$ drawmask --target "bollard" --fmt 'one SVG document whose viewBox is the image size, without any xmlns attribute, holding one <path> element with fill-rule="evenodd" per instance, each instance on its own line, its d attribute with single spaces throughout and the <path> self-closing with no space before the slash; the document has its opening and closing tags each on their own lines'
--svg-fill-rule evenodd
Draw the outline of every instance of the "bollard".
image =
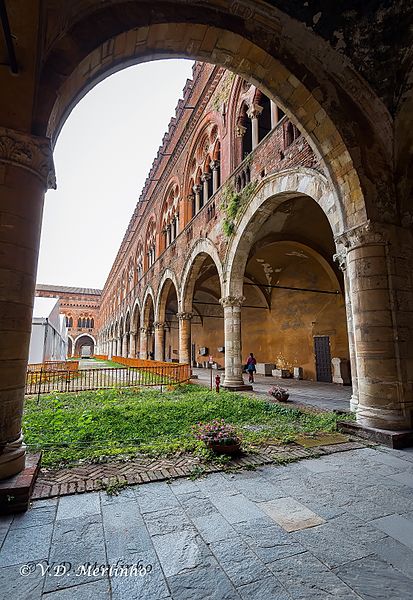
<svg viewBox="0 0 413 600">
<path fill-rule="evenodd" d="M 221 380 L 219 375 L 218 374 L 215 378 L 216 392 L 219 393 L 220 389 L 220 382 Z"/>
</svg>

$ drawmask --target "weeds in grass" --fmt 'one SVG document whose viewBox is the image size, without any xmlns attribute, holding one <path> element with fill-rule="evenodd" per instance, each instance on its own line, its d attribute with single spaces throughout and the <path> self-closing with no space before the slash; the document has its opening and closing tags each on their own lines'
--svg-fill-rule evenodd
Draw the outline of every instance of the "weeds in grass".
<svg viewBox="0 0 413 600">
<path fill-rule="evenodd" d="M 121 491 L 127 487 L 128 487 L 128 483 L 124 480 L 119 480 L 116 478 L 112 478 L 107 484 L 103 484 L 102 486 L 103 490 L 105 490 L 107 495 L 112 496 L 118 496 Z"/>
</svg>

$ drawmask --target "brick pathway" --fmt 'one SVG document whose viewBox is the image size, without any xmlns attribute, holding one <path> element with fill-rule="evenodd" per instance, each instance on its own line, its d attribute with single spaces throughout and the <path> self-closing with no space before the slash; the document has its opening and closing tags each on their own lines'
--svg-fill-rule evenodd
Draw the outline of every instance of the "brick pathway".
<svg viewBox="0 0 413 600">
<path fill-rule="evenodd" d="M 158 482 L 130 487 L 114 497 L 99 492 L 35 501 L 27 514 L 0 518 L 0 597 L 31 600 L 333 600 L 413 600 L 413 452 L 391 450 L 377 447 L 341 452 L 284 466 L 264 465 L 253 472 L 213 473 L 196 481 L 180 478 L 169 483 Z"/>
<path fill-rule="evenodd" d="M 156 459 L 145 457 L 122 462 L 116 461 L 107 463 L 84 465 L 58 470 L 52 470 L 42 469 L 36 483 L 32 499 L 37 499 L 95 491 L 103 489 L 116 481 L 130 485 L 161 481 L 190 476 L 194 469 L 201 469 L 206 473 L 217 472 L 223 470 L 223 465 L 211 465 L 192 455 L 186 455 L 175 458 L 164 458 Z M 307 458 L 312 458 L 323 455 L 362 448 L 366 445 L 358 441 L 348 442 L 310 448 L 305 448 L 297 444 L 290 444 L 286 446 L 270 445 L 261 448 L 255 453 L 232 459 L 224 468 L 241 469 L 255 467 L 273 463 L 287 462 Z"/>
</svg>

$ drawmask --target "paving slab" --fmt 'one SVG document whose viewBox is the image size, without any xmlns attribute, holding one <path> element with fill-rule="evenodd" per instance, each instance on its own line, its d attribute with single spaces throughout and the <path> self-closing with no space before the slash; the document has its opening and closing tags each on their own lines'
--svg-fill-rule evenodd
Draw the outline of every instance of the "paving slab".
<svg viewBox="0 0 413 600">
<path fill-rule="evenodd" d="M 84 515 L 83 518 L 74 518 L 57 520 L 54 528 L 51 549 L 48 564 L 62 564 L 67 566 L 67 571 L 63 577 L 57 576 L 50 576 L 45 578 L 45 586 L 44 591 L 51 591 L 90 582 L 91 576 L 81 568 L 91 565 L 107 565 L 107 560 L 101 515 Z M 104 573 L 92 577 L 94 581 L 105 578 Z M 27 531 L 20 528 L 18 531 Z"/>
<path fill-rule="evenodd" d="M 0 568 L 0 590 L 2 599 L 14 598 L 17 600 L 40 600 L 42 596 L 43 584 L 44 583 L 40 568 L 31 573 L 23 576 L 21 572 L 25 573 L 26 563 L 21 564 L 10 566 Z"/>
<path fill-rule="evenodd" d="M 243 540 L 260 559 L 266 564 L 282 558 L 301 553 L 305 551 L 304 547 L 282 528 L 274 523 L 271 518 L 266 516 L 259 519 L 255 519 L 245 523 L 234 524 L 234 528 L 239 534 Z"/>
<path fill-rule="evenodd" d="M 214 561 L 209 564 L 191 570 L 186 573 L 168 578 L 168 583 L 173 600 L 240 600 L 241 597 L 225 573 Z"/>
<path fill-rule="evenodd" d="M 237 523 L 245 521 L 248 521 L 253 518 L 260 518 L 263 514 L 262 510 L 254 503 L 249 500 L 242 494 L 239 493 L 231 496 L 221 496 L 211 497 L 212 502 L 220 513 L 227 519 L 229 523 Z"/>
<path fill-rule="evenodd" d="M 319 525 L 325 523 L 325 519 L 314 513 L 292 497 L 288 497 L 260 503 L 260 507 L 277 523 L 284 529 L 289 532 L 296 531 Z"/>
<path fill-rule="evenodd" d="M 413 600 L 413 580 L 405 576 L 396 569 L 377 557 L 373 556 L 343 565 L 335 570 L 336 575 L 349 585 L 358 594 L 365 600 Z"/>
<path fill-rule="evenodd" d="M 176 531 L 163 535 L 154 536 L 153 540 L 154 546 L 162 568 L 166 577 L 174 576 L 203 565 L 206 558 L 210 553 L 207 548 L 201 537 L 193 531 Z"/>
<path fill-rule="evenodd" d="M 265 566 L 242 540 L 240 536 L 237 538 L 223 540 L 210 544 L 211 549 L 218 562 L 236 587 L 256 581 L 272 574 Z"/>
<path fill-rule="evenodd" d="M 64 496 L 59 499 L 57 514 L 57 520 L 79 518 L 89 515 L 95 515 L 100 513 L 100 495 L 98 491 L 94 493 L 91 493 L 78 495 Z"/>
<path fill-rule="evenodd" d="M 238 592 L 243 600 L 291 600 L 291 597 L 276 578 L 271 576 L 269 577 L 265 577 L 257 581 L 242 586 L 238 588 Z"/>
<path fill-rule="evenodd" d="M 398 515 L 392 515 L 371 521 L 371 525 L 392 537 L 411 549 L 413 549 L 413 522 Z"/>
<path fill-rule="evenodd" d="M 338 598 L 341 600 L 359 600 L 359 596 L 335 574 L 328 569 L 325 564 L 318 560 L 310 552 L 306 552 L 295 556 L 278 560 L 269 565 L 269 568 L 294 600 L 329 600 Z"/>
<path fill-rule="evenodd" d="M 130 556 L 140 554 L 143 560 L 148 551 L 153 550 L 153 545 L 137 503 L 136 500 L 131 502 L 125 502 L 103 505 L 102 510 L 104 533 L 106 543 L 107 555 L 109 560 L 121 558 L 126 558 Z"/>
<path fill-rule="evenodd" d="M 52 536 L 53 524 L 48 524 L 37 527 L 33 527 L 9 529 L 0 551 L 0 567 L 21 564 L 19 563 L 34 562 L 47 558 L 49 551 Z"/>
<path fill-rule="evenodd" d="M 405 575 L 413 580 L 413 551 L 408 548 L 403 544 L 391 537 L 387 537 L 375 542 L 372 542 L 369 546 L 374 553 L 380 558 L 393 567 L 397 569 Z"/>
<path fill-rule="evenodd" d="M 143 574 L 125 575 L 112 575 L 110 579 L 112 590 L 111 600 L 162 600 L 170 597 L 170 593 L 158 559 L 154 551 L 147 551 L 143 562 L 141 554 L 137 554 L 136 556 L 130 555 L 126 564 L 130 565 L 143 563 L 145 570 L 139 571 Z"/>
</svg>

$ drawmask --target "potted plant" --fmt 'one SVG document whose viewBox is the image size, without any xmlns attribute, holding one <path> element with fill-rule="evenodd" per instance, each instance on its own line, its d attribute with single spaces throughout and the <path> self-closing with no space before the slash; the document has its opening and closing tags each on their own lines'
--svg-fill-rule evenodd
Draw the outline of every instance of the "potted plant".
<svg viewBox="0 0 413 600">
<path fill-rule="evenodd" d="M 216 419 L 208 423 L 199 423 L 193 427 L 193 431 L 196 438 L 204 442 L 208 449 L 218 454 L 234 455 L 240 452 L 241 442 L 239 437 L 234 427 L 223 420 Z"/>
<path fill-rule="evenodd" d="M 289 393 L 287 389 L 283 388 L 280 386 L 274 386 L 270 388 L 268 392 L 270 396 L 281 402 L 283 402 L 287 401 L 289 397 Z"/>
</svg>

